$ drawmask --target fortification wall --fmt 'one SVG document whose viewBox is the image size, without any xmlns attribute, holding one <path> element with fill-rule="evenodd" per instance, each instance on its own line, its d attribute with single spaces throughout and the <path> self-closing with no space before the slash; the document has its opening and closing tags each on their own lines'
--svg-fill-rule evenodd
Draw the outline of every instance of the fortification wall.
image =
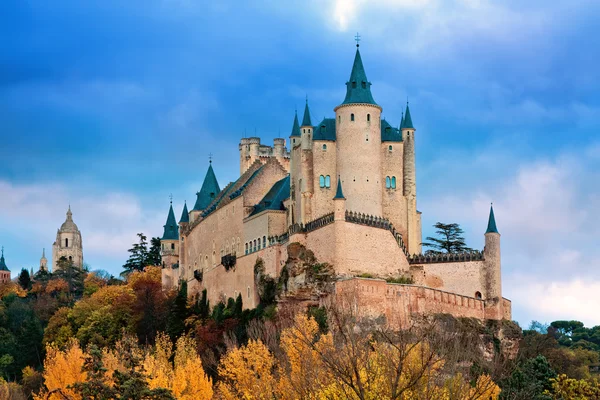
<svg viewBox="0 0 600 400">
<path fill-rule="evenodd" d="M 354 278 L 337 282 L 335 290 L 337 300 L 342 307 L 352 307 L 364 316 L 375 318 L 385 316 L 387 323 L 394 328 L 399 328 L 409 326 L 412 316 L 426 314 L 446 313 L 458 317 L 466 317 L 484 319 L 485 315 L 483 301 L 472 297 L 464 296 L 440 290 L 412 285 L 391 284 L 379 279 Z"/>
<path fill-rule="evenodd" d="M 419 285 L 450 292 L 465 296 L 476 297 L 476 292 L 484 293 L 484 284 L 485 272 L 483 259 L 476 261 L 446 262 L 411 265 L 410 269 L 415 285 Z"/>
<path fill-rule="evenodd" d="M 330 141 L 313 141 L 313 171 L 314 175 L 313 184 L 312 212 L 313 216 L 318 217 L 324 215 L 333 211 L 333 198 L 335 194 L 337 182 L 336 161 L 336 142 Z M 321 176 L 325 177 L 329 176 L 330 187 L 321 187 L 320 180 Z M 322 148 L 326 145 L 326 149 Z"/>
</svg>

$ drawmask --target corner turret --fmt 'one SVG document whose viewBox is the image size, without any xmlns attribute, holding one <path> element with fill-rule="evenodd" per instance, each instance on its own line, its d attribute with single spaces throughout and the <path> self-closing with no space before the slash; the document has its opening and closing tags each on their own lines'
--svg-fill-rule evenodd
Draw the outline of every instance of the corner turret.
<svg viewBox="0 0 600 400">
<path fill-rule="evenodd" d="M 174 265 L 178 265 L 179 251 L 179 227 L 176 222 L 172 205 L 172 200 L 169 209 L 168 215 L 161 240 L 161 245 L 162 267 L 173 267 Z"/>
<path fill-rule="evenodd" d="M 373 98 L 370 88 L 372 83 L 368 81 L 361 57 L 358 43 L 351 74 L 348 82 L 346 82 L 347 90 L 346 96 L 342 104 L 368 104 L 377 105 Z"/>
<path fill-rule="evenodd" d="M 183 224 L 188 224 L 189 222 L 189 214 L 186 201 L 185 203 L 184 201 L 184 208 L 183 208 L 179 223 L 180 225 Z"/>
<path fill-rule="evenodd" d="M 497 228 L 494 213 L 493 206 L 490 206 L 490 210 L 487 228 L 485 235 L 484 260 L 484 270 L 485 310 L 486 318 L 491 319 L 502 319 L 504 316 L 501 279 L 501 248 L 500 235 Z"/>
<path fill-rule="evenodd" d="M 333 199 L 334 203 L 334 220 L 338 221 L 345 221 L 346 203 L 346 199 L 343 194 L 341 178 L 338 175 L 336 194 Z"/>
<path fill-rule="evenodd" d="M 312 140 L 313 128 L 311 120 L 309 107 L 308 104 L 308 100 L 306 99 L 305 109 L 304 112 L 302 124 L 300 127 L 301 132 L 302 150 L 308 150 L 312 149 Z"/>
<path fill-rule="evenodd" d="M 197 197 L 195 204 L 191 212 L 191 218 L 190 222 L 193 222 L 200 216 L 201 212 L 205 210 L 215 198 L 220 191 L 219 185 L 212 167 L 212 161 L 209 161 L 209 167 L 206 174 L 200 191 L 196 193 Z M 249 138 L 248 141 L 250 141 L 254 138 Z"/>
<path fill-rule="evenodd" d="M 11 273 L 6 264 L 4 256 L 4 248 L 3 246 L 1 250 L 0 261 L 0 283 L 5 283 L 9 282 L 11 277 Z"/>
</svg>

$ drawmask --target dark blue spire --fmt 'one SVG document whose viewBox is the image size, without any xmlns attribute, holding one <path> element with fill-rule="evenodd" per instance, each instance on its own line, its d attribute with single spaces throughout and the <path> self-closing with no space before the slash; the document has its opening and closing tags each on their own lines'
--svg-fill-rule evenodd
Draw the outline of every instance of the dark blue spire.
<svg viewBox="0 0 600 400">
<path fill-rule="evenodd" d="M 493 206 L 490 207 L 490 211 L 488 223 L 486 234 L 489 233 L 499 233 L 497 229 L 493 208 Z"/>
<path fill-rule="evenodd" d="M 370 90 L 371 83 L 368 81 L 359 50 L 357 47 L 353 65 L 349 81 L 346 83 L 347 89 L 347 94 L 342 104 L 350 104 L 363 103 L 376 105 Z"/>
<path fill-rule="evenodd" d="M 309 107 L 308 104 L 308 100 L 306 100 L 305 108 L 304 113 L 303 119 L 302 126 L 312 126 L 310 115 Z"/>
<path fill-rule="evenodd" d="M 409 107 L 409 106 L 407 101 L 406 110 L 404 114 L 402 122 L 401 129 L 414 129 Z"/>
<path fill-rule="evenodd" d="M 334 198 L 335 199 L 345 199 L 342 189 L 341 177 L 338 177 L 337 187 L 336 194 Z"/>
<path fill-rule="evenodd" d="M 220 191 L 218 183 L 212 167 L 212 163 L 210 163 L 209 167 L 202 186 L 200 191 L 197 194 L 197 199 L 195 204 L 193 210 L 200 211 L 206 209 Z"/>
<path fill-rule="evenodd" d="M 184 206 L 181 217 L 179 223 L 189 223 L 189 213 L 187 208 L 187 204 L 188 203 L 184 202 Z"/>
<path fill-rule="evenodd" d="M 10 271 L 7 267 L 5 262 L 4 253 L 4 247 L 2 247 L 0 259 L 0 271 L 6 271 L 10 272 Z"/>
<path fill-rule="evenodd" d="M 176 222 L 173 210 L 172 203 L 169 209 L 168 217 L 165 225 L 164 226 L 164 231 L 163 236 L 161 240 L 179 240 L 179 228 Z"/>
<path fill-rule="evenodd" d="M 293 126 L 292 131 L 290 137 L 299 137 L 301 136 L 300 132 L 300 128 L 298 118 L 297 112 L 296 110 L 295 114 Z"/>
</svg>

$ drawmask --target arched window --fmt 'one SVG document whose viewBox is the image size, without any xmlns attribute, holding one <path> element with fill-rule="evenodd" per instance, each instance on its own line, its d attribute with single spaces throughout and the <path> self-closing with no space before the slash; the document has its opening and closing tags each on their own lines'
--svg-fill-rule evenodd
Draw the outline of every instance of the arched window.
<svg viewBox="0 0 600 400">
<path fill-rule="evenodd" d="M 248 254 L 248 243 L 245 243 L 245 254 Z"/>
<path fill-rule="evenodd" d="M 66 238 L 65 241 L 65 247 L 68 247 L 68 238 Z"/>
<path fill-rule="evenodd" d="M 256 251 L 257 249 L 256 244 L 256 240 L 254 240 L 253 243 L 253 251 Z"/>
<path fill-rule="evenodd" d="M 396 178 L 394 175 L 391 180 L 391 187 L 394 189 L 396 189 Z"/>
<path fill-rule="evenodd" d="M 370 122 L 370 114 L 367 114 L 367 122 Z"/>
<path fill-rule="evenodd" d="M 247 290 L 247 297 L 250 298 L 250 288 L 248 285 Z"/>
<path fill-rule="evenodd" d="M 475 291 L 475 298 L 478 299 L 482 299 L 482 295 L 481 292 L 477 291 L 476 293 Z"/>
<path fill-rule="evenodd" d="M 72 256 L 69 256 L 69 261 L 72 261 Z"/>
<path fill-rule="evenodd" d="M 330 177 L 328 174 L 325 178 L 325 186 L 326 188 L 330 188 L 331 183 L 330 181 Z"/>
<path fill-rule="evenodd" d="M 388 187 L 388 190 L 391 186 L 391 181 L 389 176 L 386 176 L 385 183 L 387 189 Z"/>
<path fill-rule="evenodd" d="M 266 246 L 266 236 L 263 236 L 263 241 L 262 239 L 263 247 L 264 249 Z"/>
<path fill-rule="evenodd" d="M 393 150 L 393 146 L 391 145 L 389 145 L 388 150 L 391 152 Z"/>
<path fill-rule="evenodd" d="M 354 121 L 355 119 L 353 112 L 351 115 L 351 121 Z"/>
<path fill-rule="evenodd" d="M 327 145 L 325 144 L 322 145 L 322 150 L 325 151 L 327 150 Z"/>
<path fill-rule="evenodd" d="M 175 244 L 173 243 L 171 243 L 171 249 L 174 250 L 175 250 Z"/>
<path fill-rule="evenodd" d="M 319 180 L 319 184 L 320 188 L 324 188 L 325 186 L 325 177 L 322 175 L 320 175 Z"/>
</svg>

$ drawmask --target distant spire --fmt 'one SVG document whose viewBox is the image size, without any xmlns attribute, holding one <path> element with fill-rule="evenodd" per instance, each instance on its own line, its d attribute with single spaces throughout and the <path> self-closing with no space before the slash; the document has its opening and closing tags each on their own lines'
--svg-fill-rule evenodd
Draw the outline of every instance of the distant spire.
<svg viewBox="0 0 600 400">
<path fill-rule="evenodd" d="M 1 249 L 0 262 L 0 271 L 6 271 L 10 272 L 6 265 L 4 255 L 4 248 L 3 245 Z"/>
<path fill-rule="evenodd" d="M 400 128 L 401 130 L 404 124 L 404 111 L 402 111 L 401 123 L 400 124 Z"/>
<path fill-rule="evenodd" d="M 353 65 L 349 81 L 346 83 L 347 89 L 346 96 L 342 104 L 353 104 L 360 103 L 377 105 L 372 96 L 370 88 L 371 84 L 368 80 L 366 74 L 358 47 L 358 42 L 357 44 L 357 48 Z"/>
<path fill-rule="evenodd" d="M 493 208 L 493 203 L 490 207 L 490 211 L 487 229 L 485 234 L 490 233 L 499 233 L 497 229 L 494 213 Z"/>
<path fill-rule="evenodd" d="M 200 191 L 197 194 L 197 199 L 195 204 L 193 210 L 200 211 L 206 209 L 220 191 L 219 185 L 216 178 L 214 171 L 210 163 Z"/>
<path fill-rule="evenodd" d="M 336 199 L 345 199 L 342 189 L 341 177 L 339 175 L 338 177 L 337 188 L 335 197 L 333 198 Z"/>
<path fill-rule="evenodd" d="M 43 248 L 42 260 L 43 259 L 47 258 L 45 256 L 45 248 Z"/>
<path fill-rule="evenodd" d="M 179 223 L 189 223 L 189 214 L 186 201 L 184 203 L 184 207 L 182 213 Z"/>
<path fill-rule="evenodd" d="M 414 128 L 410 112 L 408 101 L 407 100 L 406 110 L 403 116 L 403 122 L 401 126 L 401 129 L 414 129 Z"/>
<path fill-rule="evenodd" d="M 161 240 L 179 240 L 179 231 L 178 233 L 179 228 L 176 222 L 173 210 L 172 204 L 170 204 L 168 216 L 166 223 L 164 226 L 164 232 Z"/>
<path fill-rule="evenodd" d="M 294 119 L 292 131 L 290 135 L 290 137 L 297 137 L 301 136 L 300 132 L 300 128 L 298 118 L 297 111 L 296 109 Z"/>
<path fill-rule="evenodd" d="M 312 127 L 309 108 L 308 103 L 308 99 L 306 99 L 304 114 L 303 119 L 302 126 L 310 126 Z"/>
</svg>

